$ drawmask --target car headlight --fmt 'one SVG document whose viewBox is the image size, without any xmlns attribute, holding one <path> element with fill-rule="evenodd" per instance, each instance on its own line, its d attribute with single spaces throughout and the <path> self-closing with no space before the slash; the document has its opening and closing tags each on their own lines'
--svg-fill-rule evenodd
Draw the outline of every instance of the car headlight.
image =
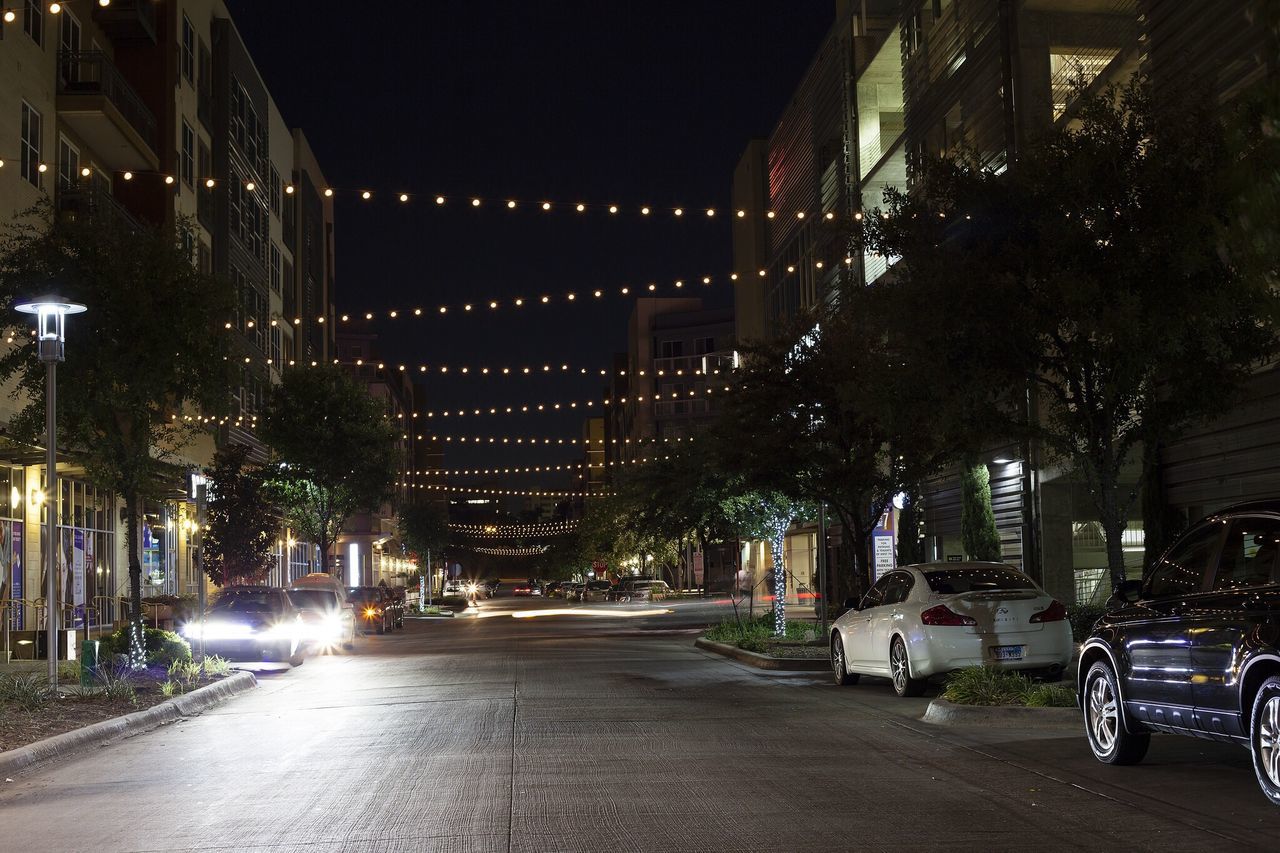
<svg viewBox="0 0 1280 853">
<path fill-rule="evenodd" d="M 254 636 L 254 629 L 250 624 L 220 621 L 209 621 L 204 624 L 203 640 L 231 640 L 248 638 Z M 199 622 L 193 622 L 184 627 L 184 634 L 189 637 L 197 638 L 201 637 L 201 627 Z"/>
</svg>

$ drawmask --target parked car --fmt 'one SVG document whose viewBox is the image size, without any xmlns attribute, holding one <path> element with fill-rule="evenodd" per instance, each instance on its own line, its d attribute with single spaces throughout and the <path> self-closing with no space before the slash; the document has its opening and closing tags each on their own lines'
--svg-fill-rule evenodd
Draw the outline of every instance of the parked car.
<svg viewBox="0 0 1280 853">
<path fill-rule="evenodd" d="M 618 586 L 606 593 L 606 598 L 623 602 L 652 600 L 655 595 L 664 595 L 670 592 L 670 587 L 665 581 L 645 578 L 628 578 L 620 582 Z"/>
<path fill-rule="evenodd" d="M 348 598 L 352 603 L 357 620 L 365 634 L 371 633 L 384 634 L 392 630 L 393 614 L 386 606 L 382 588 L 373 586 L 346 587 Z"/>
<path fill-rule="evenodd" d="M 919 696 L 930 676 L 972 665 L 1030 672 L 1051 680 L 1059 680 L 1073 653 L 1073 641 L 1065 607 L 1016 568 L 999 563 L 951 562 L 908 566 L 884 574 L 859 602 L 845 602 L 851 608 L 835 620 L 830 637 L 830 660 L 837 685 L 855 684 L 862 674 L 889 677 L 898 696 Z"/>
<path fill-rule="evenodd" d="M 487 596 L 491 598 L 497 594 L 497 592 L 501 585 L 501 580 L 497 578 L 493 578 L 486 580 L 483 584 L 485 588 Z"/>
<path fill-rule="evenodd" d="M 305 638 L 313 648 L 320 649 L 341 645 L 348 650 L 354 647 L 356 628 L 356 620 L 352 606 L 339 597 L 338 591 L 315 584 L 293 585 L 286 592 L 287 597 L 301 615 Z"/>
<path fill-rule="evenodd" d="M 590 581 L 585 584 L 581 585 L 577 588 L 577 600 L 585 602 L 598 601 L 604 601 L 608 599 L 613 589 L 613 585 L 607 581 L 599 580 L 597 581 Z"/>
<path fill-rule="evenodd" d="M 282 589 L 262 586 L 242 586 L 223 588 L 207 610 L 202 628 L 200 620 L 189 622 L 183 628 L 183 634 L 189 639 L 198 641 L 203 636 L 204 653 L 218 655 L 232 661 L 252 662 L 261 661 L 282 661 L 298 667 L 304 662 L 305 631 L 301 616 Z"/>
<path fill-rule="evenodd" d="M 403 628 L 404 624 L 405 598 L 403 587 L 396 587 L 380 586 L 383 592 L 384 606 L 391 614 L 391 628 Z"/>
<path fill-rule="evenodd" d="M 1111 608 L 1099 621 L 1081 649 L 1078 688 L 1088 742 L 1097 760 L 1114 765 L 1136 764 L 1146 755 L 1152 731 L 1237 743 L 1249 749 L 1257 782 L 1270 803 L 1280 805 L 1280 500 L 1235 505 L 1203 519 L 1182 534 L 1140 580 L 1125 581 L 1116 588 Z"/>
<path fill-rule="evenodd" d="M 542 592 L 545 597 L 562 597 L 566 596 L 568 588 L 572 586 L 572 581 L 558 580 L 549 582 L 543 587 Z"/>
</svg>

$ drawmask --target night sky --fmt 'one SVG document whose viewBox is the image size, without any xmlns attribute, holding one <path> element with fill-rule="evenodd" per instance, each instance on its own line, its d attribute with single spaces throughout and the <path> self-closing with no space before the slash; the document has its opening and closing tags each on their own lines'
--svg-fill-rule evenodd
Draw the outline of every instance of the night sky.
<svg viewBox="0 0 1280 853">
<path fill-rule="evenodd" d="M 287 123 L 305 131 L 330 184 L 340 192 L 335 215 L 338 314 L 423 307 L 424 317 L 352 325 L 377 330 L 386 361 L 450 365 L 449 377 L 434 376 L 419 396 L 418 409 L 599 399 L 611 353 L 625 349 L 629 299 L 616 294 L 620 286 L 717 276 L 720 284 L 699 290 L 712 305 L 731 305 L 728 207 L 733 169 L 749 138 L 768 135 L 834 18 L 833 0 L 662 0 L 658 2 L 421 0 L 364 4 L 326 0 L 228 0 L 234 19 Z M 453 417 L 439 434 L 580 437 L 581 413 Z M 449 444 L 448 468 L 569 462 L 579 451 L 548 448 L 504 454 L 461 451 Z M 521 367 L 550 363 L 589 368 L 595 377 L 455 377 L 456 366 Z M 618 216 L 563 207 L 546 214 L 529 203 L 509 212 L 504 199 L 619 204 Z M 438 315 L 439 305 L 529 298 L 524 308 Z M 562 488 L 568 478 L 522 474 L 505 478 L 505 489 Z M 601 303 L 567 304 L 565 292 L 588 293 L 597 286 L 614 293 Z M 698 215 L 641 217 L 643 205 L 694 208 Z M 435 194 L 465 199 L 437 208 Z M 543 293 L 558 297 L 549 307 L 535 304 Z M 710 205 L 723 211 L 713 220 L 700 212 Z M 478 210 L 465 203 L 473 195 L 486 201 Z M 400 191 L 413 196 L 406 206 L 395 200 Z M 374 191 L 373 201 L 359 200 L 362 189 Z"/>
</svg>

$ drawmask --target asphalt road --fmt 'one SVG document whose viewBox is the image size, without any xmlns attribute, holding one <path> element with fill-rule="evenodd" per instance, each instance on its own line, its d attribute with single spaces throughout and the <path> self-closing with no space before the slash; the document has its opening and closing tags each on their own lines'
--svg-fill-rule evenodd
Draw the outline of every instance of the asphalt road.
<svg viewBox="0 0 1280 853">
<path fill-rule="evenodd" d="M 690 626 L 721 615 L 723 605 L 682 606 L 674 613 L 623 618 L 576 615 L 511 618 L 511 612 L 544 611 L 552 602 L 499 600 L 480 605 L 483 618 L 411 621 L 402 633 L 364 639 L 353 654 L 312 658 L 297 670 L 263 674 L 260 688 L 204 714 L 25 775 L 0 785 L 0 851 L 540 851 L 1087 850 L 1275 850 L 1280 814 L 1257 792 L 1245 752 L 1236 747 L 1158 736 L 1143 766 L 1106 768 L 1093 761 L 1081 736 L 1007 729 L 995 731 L 934 727 L 918 722 L 929 699 L 899 700 L 882 680 L 839 689 L 820 676 L 764 673 L 694 649 Z"/>
</svg>

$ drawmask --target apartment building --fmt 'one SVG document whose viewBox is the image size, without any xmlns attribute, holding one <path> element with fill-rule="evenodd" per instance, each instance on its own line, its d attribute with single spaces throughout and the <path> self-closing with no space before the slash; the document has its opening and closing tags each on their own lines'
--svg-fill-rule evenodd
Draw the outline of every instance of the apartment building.
<svg viewBox="0 0 1280 853">
<path fill-rule="evenodd" d="M 228 277 L 240 288 L 234 350 L 245 365 L 234 395 L 237 408 L 227 426 L 186 449 L 184 462 L 195 469 L 208 463 L 217 443 L 247 443 L 262 460 L 266 452 L 252 430 L 268 389 L 288 362 L 332 358 L 333 212 L 323 176 L 302 132 L 290 128 L 276 108 L 223 3 L 218 0 L 71 0 L 57 4 L 24 0 L 6 6 L 14 18 L 0 25 L 0 216 L 7 222 L 46 198 L 58 216 L 111 217 L 136 226 L 169 226 L 180 216 L 192 222 L 191 257 L 202 269 Z M 116 598 L 128 585 L 115 497 L 95 489 L 69 459 L 59 463 L 59 517 L 66 519 L 61 549 L 89 621 L 113 619 Z M 7 444 L 0 447 L 0 468 L 9 484 L 0 527 L 3 597 L 32 600 L 40 595 L 41 512 L 42 450 Z M 147 504 L 139 537 L 143 549 L 144 595 L 193 593 L 200 582 L 188 541 L 195 514 L 180 483 L 169 498 Z M 280 567 L 315 565 L 314 549 L 281 531 L 278 552 Z M 30 627 L 35 609 L 22 604 L 9 616 L 13 628 Z M 14 414 L 14 405 L 7 395 L 0 403 L 0 421 Z"/>
</svg>

